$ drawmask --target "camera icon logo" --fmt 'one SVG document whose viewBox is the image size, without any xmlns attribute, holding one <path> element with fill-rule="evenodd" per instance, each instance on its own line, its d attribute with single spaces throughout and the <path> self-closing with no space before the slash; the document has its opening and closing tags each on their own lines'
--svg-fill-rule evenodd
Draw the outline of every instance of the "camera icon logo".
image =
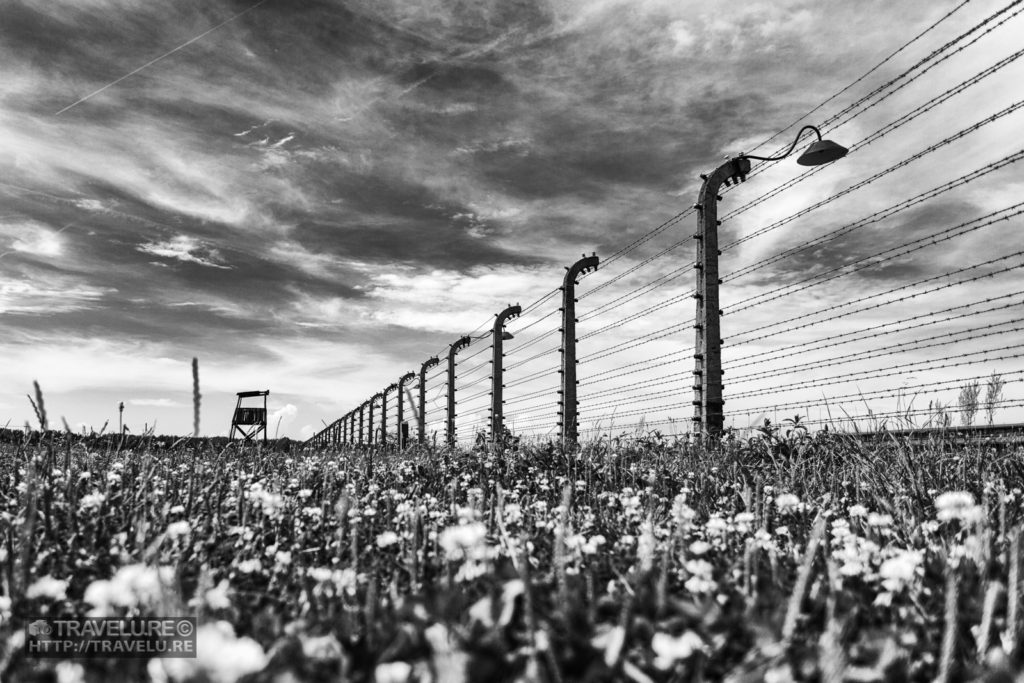
<svg viewBox="0 0 1024 683">
<path fill-rule="evenodd" d="M 28 633 L 32 636 L 47 636 L 51 634 L 54 628 L 45 620 L 39 619 L 28 625 Z"/>
</svg>

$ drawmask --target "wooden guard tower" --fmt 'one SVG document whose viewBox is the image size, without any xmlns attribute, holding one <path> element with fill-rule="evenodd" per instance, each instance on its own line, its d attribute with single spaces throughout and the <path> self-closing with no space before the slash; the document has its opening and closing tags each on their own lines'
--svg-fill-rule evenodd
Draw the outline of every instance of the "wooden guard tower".
<svg viewBox="0 0 1024 683">
<path fill-rule="evenodd" d="M 264 445 L 267 441 L 267 398 L 269 390 L 262 391 L 237 392 L 238 399 L 233 417 L 229 438 L 233 440 L 236 430 L 240 433 L 245 442 L 253 441 L 262 433 Z M 243 399 L 263 397 L 263 406 L 242 406 Z"/>
</svg>

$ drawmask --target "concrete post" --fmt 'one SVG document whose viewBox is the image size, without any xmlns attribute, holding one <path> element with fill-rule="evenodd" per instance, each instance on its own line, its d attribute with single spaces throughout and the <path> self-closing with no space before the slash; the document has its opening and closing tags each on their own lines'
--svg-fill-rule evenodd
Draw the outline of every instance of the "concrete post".
<svg viewBox="0 0 1024 683">
<path fill-rule="evenodd" d="M 407 432 L 403 432 L 404 424 L 404 409 L 405 384 L 417 376 L 412 372 L 408 372 L 400 378 L 398 383 L 397 400 L 398 401 L 397 410 L 398 449 L 403 450 L 407 445 L 406 440 L 403 435 Z"/>
<path fill-rule="evenodd" d="M 381 417 L 381 444 L 385 446 L 387 445 L 387 422 L 388 418 L 387 403 L 387 399 L 388 393 L 396 390 L 398 386 L 395 382 L 384 389 L 381 395 L 382 399 Z"/>
<path fill-rule="evenodd" d="M 507 321 L 519 316 L 522 312 L 519 304 L 508 307 L 497 316 L 492 331 L 492 358 L 491 379 L 492 383 L 491 398 L 491 441 L 495 442 L 501 439 L 503 432 L 503 343 L 505 331 L 504 326 Z"/>
<path fill-rule="evenodd" d="M 364 418 L 365 408 L 368 402 L 365 402 L 359 406 L 359 417 L 358 440 L 358 444 L 361 445 L 365 443 Z"/>
<path fill-rule="evenodd" d="M 717 194 L 723 183 L 742 181 L 750 170 L 750 160 L 744 157 L 737 157 L 724 162 L 709 175 L 701 176 L 703 181 L 695 208 L 698 214 L 698 232 L 693 236 L 697 241 L 696 284 L 696 332 L 694 380 L 694 423 L 698 431 L 707 434 L 720 434 L 724 425 L 721 359 L 720 308 L 719 300 L 718 235 L 717 202 L 722 198 Z"/>
<path fill-rule="evenodd" d="M 426 389 L 426 373 L 429 368 L 439 364 L 439 360 L 436 356 L 430 358 L 421 365 L 421 369 L 419 375 L 419 394 L 418 417 L 418 443 L 422 445 L 425 441 Z"/>
<path fill-rule="evenodd" d="M 459 351 L 468 346 L 471 342 L 471 338 L 466 335 L 450 345 L 448 357 L 447 406 L 446 416 L 447 420 L 446 429 L 446 441 L 449 447 L 455 446 L 455 419 L 456 415 L 455 386 L 455 356 Z"/>
<path fill-rule="evenodd" d="M 374 413 L 375 403 L 377 399 L 381 398 L 382 394 L 378 393 L 372 396 L 369 402 L 369 407 L 368 442 L 372 446 L 376 441 L 376 436 L 374 426 Z"/>
<path fill-rule="evenodd" d="M 561 339 L 561 384 L 559 404 L 559 424 L 563 444 L 575 443 L 578 438 L 578 408 L 576 367 L 577 365 L 575 327 L 577 320 L 575 316 L 575 286 L 580 275 L 597 270 L 599 259 L 595 255 L 588 257 L 584 256 L 570 267 L 566 267 L 566 272 L 561 289 L 563 293 Z"/>
</svg>

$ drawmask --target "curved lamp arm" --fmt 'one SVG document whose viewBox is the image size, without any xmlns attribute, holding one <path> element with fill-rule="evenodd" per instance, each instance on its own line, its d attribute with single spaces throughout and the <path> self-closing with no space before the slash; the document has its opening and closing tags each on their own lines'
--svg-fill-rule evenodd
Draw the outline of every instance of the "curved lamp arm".
<svg viewBox="0 0 1024 683">
<path fill-rule="evenodd" d="M 764 157 L 746 154 L 739 155 L 753 160 L 772 161 L 780 160 L 788 156 L 792 153 L 804 131 L 812 130 L 816 135 L 819 142 L 822 138 L 821 134 L 817 127 L 810 125 L 805 125 L 797 134 L 791 146 L 786 152 L 779 156 L 771 157 Z"/>
<path fill-rule="evenodd" d="M 783 159 L 792 153 L 804 131 L 809 130 L 814 132 L 817 138 L 797 159 L 797 163 L 804 166 L 816 166 L 825 164 L 843 157 L 848 153 L 848 149 L 830 140 L 823 140 L 819 130 L 814 125 L 805 125 L 798 133 L 789 149 L 781 155 L 769 157 L 741 154 L 736 158 L 741 158 L 765 161 L 775 161 Z"/>
</svg>

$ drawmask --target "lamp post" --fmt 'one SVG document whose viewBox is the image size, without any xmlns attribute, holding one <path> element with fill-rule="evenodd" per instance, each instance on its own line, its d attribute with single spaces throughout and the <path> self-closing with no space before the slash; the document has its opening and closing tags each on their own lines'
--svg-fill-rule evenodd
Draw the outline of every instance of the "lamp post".
<svg viewBox="0 0 1024 683">
<path fill-rule="evenodd" d="M 398 446 L 399 450 L 404 450 L 407 445 L 406 440 L 407 430 L 404 422 L 403 399 L 404 401 L 406 391 L 405 384 L 416 377 L 415 372 L 407 372 L 399 378 L 397 400 Z"/>
<path fill-rule="evenodd" d="M 380 442 L 383 446 L 387 447 L 387 422 L 388 418 L 387 397 L 390 392 L 397 390 L 399 384 L 395 383 L 392 383 L 381 392 L 382 401 L 381 412 L 381 433 Z"/>
<path fill-rule="evenodd" d="M 439 364 L 439 358 L 435 356 L 428 359 L 421 365 L 421 369 L 419 375 L 419 393 L 418 416 L 418 444 L 425 444 L 426 387 L 426 373 L 429 368 Z"/>
<path fill-rule="evenodd" d="M 512 335 L 505 330 L 504 326 L 507 321 L 520 315 L 521 311 L 520 304 L 508 307 L 497 315 L 492 330 L 492 354 L 491 439 L 492 443 L 500 441 L 503 433 L 503 356 L 503 341 L 513 339 Z"/>
<path fill-rule="evenodd" d="M 790 148 L 780 156 L 766 157 L 742 154 L 730 158 L 709 174 L 700 174 L 703 181 L 695 206 L 698 214 L 698 231 L 693 237 L 697 240 L 696 285 L 696 340 L 694 356 L 694 414 L 693 421 L 697 431 L 707 434 L 717 434 L 722 431 L 724 422 L 723 407 L 719 294 L 718 235 L 717 202 L 722 198 L 717 194 L 722 184 L 739 183 L 745 181 L 751 167 L 750 160 L 775 161 L 785 158 L 792 153 L 804 131 L 812 130 L 818 138 L 797 158 L 797 163 L 808 166 L 825 164 L 845 156 L 848 150 L 834 142 L 822 139 L 820 132 L 816 127 L 808 125 L 800 129 Z"/>
<path fill-rule="evenodd" d="M 456 367 L 455 355 L 461 350 L 469 346 L 472 340 L 469 336 L 464 336 L 450 345 L 448 356 L 447 379 L 446 441 L 449 447 L 454 447 L 455 443 L 455 419 L 456 415 L 455 411 L 456 407 L 455 392 L 455 365 Z"/>
</svg>

